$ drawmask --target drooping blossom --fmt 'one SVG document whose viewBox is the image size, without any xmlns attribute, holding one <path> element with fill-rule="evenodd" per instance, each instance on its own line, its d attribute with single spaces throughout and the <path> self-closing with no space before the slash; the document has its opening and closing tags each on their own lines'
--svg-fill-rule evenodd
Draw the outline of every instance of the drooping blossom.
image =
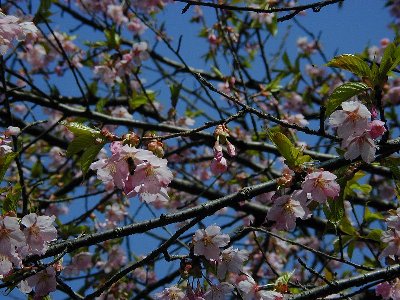
<svg viewBox="0 0 400 300">
<path fill-rule="evenodd" d="M 226 282 L 223 282 L 217 285 L 212 285 L 210 289 L 204 295 L 204 299 L 207 300 L 222 300 L 226 299 L 228 294 L 231 294 L 235 287 L 231 284 Z"/>
<path fill-rule="evenodd" d="M 294 229 L 296 225 L 296 218 L 305 218 L 308 216 L 307 211 L 298 200 L 295 199 L 295 194 L 290 195 L 286 195 L 279 197 L 274 201 L 273 205 L 268 212 L 267 217 L 267 221 L 275 221 L 274 227 L 279 230 L 285 230 L 290 231 Z"/>
<path fill-rule="evenodd" d="M 303 192 L 311 194 L 312 199 L 316 201 L 321 203 L 325 203 L 328 197 L 334 198 L 338 196 L 340 191 L 340 187 L 336 180 L 337 176 L 328 171 L 318 171 L 310 173 L 306 176 L 304 182 L 301 184 Z"/>
<path fill-rule="evenodd" d="M 210 170 L 211 168 L 211 171 L 214 175 L 218 175 L 223 173 L 226 172 L 227 168 L 227 162 L 223 155 L 222 148 L 222 146 L 217 143 L 216 143 L 213 149 L 214 155 L 214 157 L 211 163 Z"/>
<path fill-rule="evenodd" d="M 55 216 L 50 217 L 48 216 L 38 216 L 34 213 L 30 213 L 32 214 L 25 215 L 22 219 L 20 223 L 26 227 L 23 231 L 25 235 L 26 239 L 27 247 L 26 251 L 31 254 L 44 254 L 48 248 L 48 242 L 57 239 L 57 231 L 53 224 L 55 220 Z"/>
<path fill-rule="evenodd" d="M 206 259 L 211 260 L 217 261 L 219 258 L 220 252 L 220 247 L 224 247 L 229 243 L 230 239 L 227 234 L 221 234 L 221 228 L 215 225 L 211 225 L 204 229 L 200 229 L 196 231 L 193 238 L 194 252 L 195 255 L 203 255 Z"/>
<path fill-rule="evenodd" d="M 220 259 L 218 262 L 217 274 L 219 278 L 225 278 L 226 273 L 229 272 L 238 273 L 242 271 L 243 267 L 243 263 L 247 260 L 249 255 L 248 251 L 244 250 L 234 249 L 230 247 L 224 250 L 223 250 L 221 254 Z"/>
<path fill-rule="evenodd" d="M 53 266 L 48 266 L 45 270 L 41 271 L 34 275 L 30 277 L 28 277 L 26 281 L 29 286 L 35 291 L 35 298 L 33 299 L 42 299 L 42 297 L 47 295 L 51 292 L 55 291 L 56 289 L 57 282 L 56 281 L 56 272 Z"/>
</svg>

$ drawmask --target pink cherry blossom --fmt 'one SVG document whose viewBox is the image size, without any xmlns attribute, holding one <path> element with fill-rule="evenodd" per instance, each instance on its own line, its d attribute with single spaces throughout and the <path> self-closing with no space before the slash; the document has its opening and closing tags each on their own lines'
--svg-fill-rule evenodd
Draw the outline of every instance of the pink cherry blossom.
<svg viewBox="0 0 400 300">
<path fill-rule="evenodd" d="M 63 273 L 70 276 L 75 275 L 79 275 L 80 270 L 81 271 L 85 271 L 93 266 L 92 259 L 92 254 L 89 252 L 80 252 L 73 256 L 71 263 L 71 264 L 64 268 Z"/>
<path fill-rule="evenodd" d="M 56 282 L 56 274 L 55 270 L 53 266 L 49 266 L 44 270 L 30 277 L 26 280 L 29 286 L 35 290 L 35 298 L 33 299 L 42 299 L 42 297 L 47 295 L 51 292 L 55 291 L 57 283 Z"/>
<path fill-rule="evenodd" d="M 243 267 L 243 263 L 247 260 L 249 255 L 248 251 L 244 250 L 234 249 L 230 247 L 222 251 L 220 259 L 218 262 L 217 274 L 219 278 L 225 278 L 227 272 L 229 272 L 238 273 L 242 271 Z"/>
<path fill-rule="evenodd" d="M 20 226 L 16 217 L 4 216 L 6 217 L 0 217 L 0 254 L 8 256 L 12 256 L 16 253 L 16 249 L 21 247 L 26 244 L 26 240 L 24 234 L 20 229 Z"/>
<path fill-rule="evenodd" d="M 340 191 L 340 187 L 336 180 L 337 176 L 327 171 L 318 171 L 309 174 L 306 176 L 304 181 L 302 184 L 302 188 L 305 193 L 311 193 L 312 199 L 316 201 L 321 203 L 325 203 L 328 197 L 334 198 L 338 196 Z"/>
<path fill-rule="evenodd" d="M 53 224 L 55 220 L 55 216 L 50 217 L 46 216 L 37 216 L 34 212 L 23 217 L 21 221 L 21 224 L 27 227 L 23 230 L 26 238 L 26 242 L 30 253 L 39 254 L 44 254 L 48 247 L 48 242 L 57 239 L 57 231 Z"/>
<path fill-rule="evenodd" d="M 368 123 L 371 116 L 371 114 L 365 105 L 358 101 L 349 101 L 341 103 L 343 110 L 338 110 L 332 113 L 329 119 L 329 124 L 334 127 L 337 127 L 337 133 L 340 138 L 346 139 L 354 133 L 357 134 L 363 133 L 368 127 Z"/>
<path fill-rule="evenodd" d="M 370 123 L 370 127 L 369 132 L 372 139 L 375 139 L 381 136 L 386 132 L 385 123 L 379 120 L 375 120 Z"/>
<path fill-rule="evenodd" d="M 35 25 L 31 22 L 21 22 L 17 17 L 0 13 L 0 54 L 5 55 L 8 50 L 13 46 L 13 41 L 16 40 L 21 41 L 25 39 L 29 35 L 35 37 L 38 30 Z"/>
<path fill-rule="evenodd" d="M 215 261 L 219 259 L 220 251 L 220 247 L 224 247 L 228 244 L 230 239 L 227 234 L 221 234 L 221 228 L 215 225 L 211 225 L 204 229 L 200 229 L 196 231 L 193 238 L 194 252 L 195 255 L 203 255 L 206 259 Z"/>
<path fill-rule="evenodd" d="M 374 161 L 375 157 L 376 150 L 376 146 L 368 131 L 364 131 L 363 133 L 359 134 L 354 134 L 350 135 L 347 139 L 343 141 L 342 146 L 348 150 L 344 153 L 344 158 L 348 160 L 352 160 L 356 158 L 361 155 L 362 160 L 368 163 Z"/>
<path fill-rule="evenodd" d="M 240 282 L 239 281 L 238 287 L 241 292 L 242 290 L 242 296 L 244 300 L 283 300 L 283 295 L 280 293 L 272 291 L 262 290 L 261 291 L 260 287 L 254 280 L 251 276 L 247 275 L 247 279 Z"/>
<path fill-rule="evenodd" d="M 382 258 L 388 256 L 394 258 L 394 256 L 400 256 L 400 231 L 396 230 L 391 230 L 384 232 L 381 237 L 381 241 L 388 244 L 386 248 L 383 250 L 379 256 L 379 258 Z"/>
<path fill-rule="evenodd" d="M 118 25 L 122 25 L 120 24 L 128 22 L 128 19 L 125 15 L 124 17 L 123 7 L 119 5 L 108 5 L 107 8 L 107 15 Z"/>
<path fill-rule="evenodd" d="M 212 160 L 210 168 L 212 173 L 215 175 L 218 175 L 222 173 L 226 172 L 227 168 L 227 162 L 225 158 L 223 156 L 222 147 L 218 144 L 220 143 L 216 142 L 213 149 L 214 153 L 214 159 Z"/>
<path fill-rule="evenodd" d="M 226 299 L 228 294 L 231 294 L 235 287 L 231 284 L 226 282 L 223 282 L 217 285 L 212 285 L 210 290 L 208 291 L 204 294 L 204 299 L 207 300 L 222 300 Z"/>
<path fill-rule="evenodd" d="M 290 231 L 294 229 L 296 225 L 296 218 L 306 218 L 308 212 L 304 208 L 299 201 L 295 200 L 291 195 L 285 195 L 278 198 L 274 201 L 273 205 L 268 212 L 267 217 L 267 221 L 275 221 L 274 227 L 279 230 L 286 230 Z"/>
<path fill-rule="evenodd" d="M 185 294 L 179 287 L 175 286 L 170 286 L 172 287 L 166 288 L 161 292 L 156 294 L 156 299 L 161 300 L 182 300 L 185 298 Z"/>
<path fill-rule="evenodd" d="M 386 299 L 390 299 L 391 291 L 391 286 L 388 282 L 384 282 L 377 285 L 375 291 L 377 296 L 381 296 L 382 298 L 386 300 Z"/>
<path fill-rule="evenodd" d="M 161 188 L 165 188 L 172 181 L 173 177 L 172 173 L 167 166 L 167 160 L 159 158 L 153 155 L 147 159 L 148 160 L 141 163 L 136 166 L 133 176 L 130 176 L 125 187 L 125 192 L 128 196 L 131 191 L 138 193 L 157 194 L 160 192 Z"/>
</svg>

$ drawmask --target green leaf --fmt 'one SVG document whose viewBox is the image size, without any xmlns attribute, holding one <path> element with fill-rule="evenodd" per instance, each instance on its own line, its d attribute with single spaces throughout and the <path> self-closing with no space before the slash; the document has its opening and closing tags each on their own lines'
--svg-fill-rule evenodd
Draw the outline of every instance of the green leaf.
<svg viewBox="0 0 400 300">
<path fill-rule="evenodd" d="M 328 205 L 325 205 L 323 209 L 326 216 L 329 221 L 334 224 L 338 224 L 342 219 L 344 215 L 344 206 L 343 202 L 344 201 L 339 198 L 335 198 L 337 199 L 328 199 L 327 204 Z"/>
<path fill-rule="evenodd" d="M 400 46 L 395 47 L 397 46 L 393 43 L 390 43 L 385 49 L 379 68 L 379 79 L 380 81 L 384 80 L 388 73 L 393 69 L 397 67 L 397 66 L 400 62 Z"/>
<path fill-rule="evenodd" d="M 3 214 L 10 212 L 16 212 L 17 210 L 18 201 L 21 199 L 21 194 L 22 190 L 20 184 L 18 183 L 16 184 L 15 184 L 11 190 L 6 196 L 4 200 L 2 210 Z"/>
<path fill-rule="evenodd" d="M 105 106 L 108 101 L 108 99 L 106 98 L 101 98 L 96 104 L 96 110 L 99 112 L 104 112 L 104 108 Z"/>
<path fill-rule="evenodd" d="M 349 219 L 345 216 L 343 217 L 342 217 L 339 224 L 339 228 L 344 232 L 349 235 L 358 237 L 359 235 L 355 227 L 350 223 Z"/>
<path fill-rule="evenodd" d="M 334 67 L 342 69 L 347 70 L 355 74 L 361 78 L 365 77 L 367 78 L 371 78 L 371 71 L 368 64 L 361 58 L 358 56 L 351 54 L 344 54 L 333 58 L 329 63 L 328 61 L 327 66 Z"/>
<path fill-rule="evenodd" d="M 373 240 L 379 242 L 381 242 L 381 237 L 383 233 L 383 230 L 379 229 L 374 229 L 370 231 L 367 236 L 363 237 L 365 238 Z"/>
<path fill-rule="evenodd" d="M 369 90 L 370 88 L 369 86 L 363 83 L 359 82 L 348 82 L 336 88 L 333 92 L 329 97 L 326 104 L 326 117 L 328 117 L 334 112 L 336 108 L 342 104 L 342 102 L 343 102 L 349 99 L 354 96 L 358 95 L 363 92 Z"/>
<path fill-rule="evenodd" d="M 85 175 L 89 169 L 89 167 L 105 144 L 106 143 L 104 143 L 97 145 L 93 145 L 86 149 L 83 154 L 79 161 L 81 166 L 82 171 Z"/>
<path fill-rule="evenodd" d="M 377 220 L 385 220 L 385 219 L 381 213 L 377 212 L 371 212 L 369 208 L 366 205 L 364 212 L 364 218 L 363 218 L 365 222 L 371 222 Z"/>
<path fill-rule="evenodd" d="M 95 143 L 96 143 L 96 137 L 91 135 L 82 135 L 77 137 L 71 142 L 70 142 L 68 146 L 66 155 L 69 157 L 87 148 Z"/>
<path fill-rule="evenodd" d="M 0 163 L 0 182 L 2 181 L 7 170 L 10 165 L 15 158 L 17 157 L 18 153 L 12 152 L 6 154 L 1 158 Z"/>
<path fill-rule="evenodd" d="M 171 101 L 173 109 L 174 108 L 176 108 L 179 97 L 180 92 L 182 88 L 182 84 L 172 84 L 168 87 L 170 87 L 171 97 Z"/>
<path fill-rule="evenodd" d="M 303 155 L 301 150 L 297 147 L 295 147 L 292 143 L 283 133 L 279 132 L 274 132 L 269 131 L 269 136 L 271 140 L 276 146 L 279 152 L 285 159 L 285 163 L 291 168 L 293 168 L 301 165 L 305 162 L 311 161 L 311 157 L 307 155 Z"/>
<path fill-rule="evenodd" d="M 93 129 L 81 123 L 75 122 L 70 122 L 62 121 L 61 124 L 67 127 L 73 134 L 77 136 L 84 135 L 95 135 L 100 136 L 100 131 L 96 130 Z"/>
</svg>

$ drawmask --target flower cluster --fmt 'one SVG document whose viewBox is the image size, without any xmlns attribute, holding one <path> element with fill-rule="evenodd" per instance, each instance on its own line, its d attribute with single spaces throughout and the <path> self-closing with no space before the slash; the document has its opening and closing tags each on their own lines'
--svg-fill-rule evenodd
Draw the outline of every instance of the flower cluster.
<svg viewBox="0 0 400 300">
<path fill-rule="evenodd" d="M 216 141 L 213 148 L 214 156 L 210 166 L 212 174 L 217 175 L 226 172 L 227 168 L 228 168 L 226 159 L 224 158 L 222 150 L 223 150 L 221 144 L 226 144 L 228 154 L 231 156 L 236 156 L 236 151 L 235 146 L 229 142 L 228 138 L 230 134 L 228 128 L 224 125 L 218 125 L 215 130 L 214 134 Z"/>
<path fill-rule="evenodd" d="M 0 157 L 8 153 L 12 152 L 12 148 L 10 145 L 11 141 L 10 137 L 13 136 L 17 136 L 20 132 L 20 128 L 11 126 L 9 126 L 4 132 L 3 134 L 0 134 Z"/>
<path fill-rule="evenodd" d="M 40 255 L 45 253 L 48 247 L 49 242 L 57 239 L 57 229 L 52 225 L 56 217 L 38 216 L 35 212 L 24 216 L 20 221 L 17 217 L 7 216 L 0 216 L 0 276 L 7 276 L 11 274 L 14 267 L 20 268 L 23 267 L 22 263 L 22 259 L 29 255 L 36 254 Z M 48 267 L 46 270 L 42 271 L 22 282 L 20 288 L 24 292 L 30 292 L 34 287 L 38 296 L 46 295 L 51 291 L 55 291 L 55 272 L 53 267 Z M 49 273 L 54 279 L 54 283 L 46 287 L 42 287 L 43 283 L 40 275 L 45 273 Z"/>
<path fill-rule="evenodd" d="M 315 201 L 324 204 L 328 198 L 334 198 L 338 196 L 340 192 L 340 187 L 336 180 L 337 176 L 328 171 L 317 170 L 308 174 L 305 178 L 301 185 L 302 189 L 300 190 L 296 190 L 290 195 L 285 195 L 275 198 L 270 195 L 268 202 L 272 202 L 272 206 L 268 212 L 267 217 L 267 221 L 275 221 L 274 229 L 291 231 L 296 227 L 296 218 L 306 219 L 310 217 L 311 215 L 308 205 L 311 201 Z"/>
<path fill-rule="evenodd" d="M 13 48 L 13 41 L 15 40 L 20 41 L 24 40 L 28 37 L 35 38 L 38 30 L 36 26 L 31 22 L 21 22 L 19 18 L 11 15 L 6 15 L 0 12 L 0 54 L 5 55 L 9 49 Z"/>
<path fill-rule="evenodd" d="M 394 259 L 394 256 L 400 256 L 400 246 L 399 248 L 400 242 L 400 209 L 397 209 L 396 214 L 391 216 L 387 218 L 387 222 L 388 230 L 382 234 L 381 238 L 382 242 L 387 243 L 387 247 L 381 252 L 379 258 L 387 257 L 388 256 Z"/>
<path fill-rule="evenodd" d="M 374 140 L 384 134 L 386 130 L 383 122 L 379 120 L 370 121 L 371 113 L 364 104 L 358 101 L 348 101 L 342 103 L 342 110 L 335 111 L 329 118 L 329 124 L 337 129 L 337 134 L 342 140 L 342 148 L 346 149 L 344 156 L 347 160 L 352 160 L 361 155 L 361 158 L 368 163 L 372 162 L 375 158 L 376 146 Z"/>
<path fill-rule="evenodd" d="M 391 282 L 383 282 L 377 285 L 375 291 L 377 296 L 381 296 L 383 300 L 391 299 L 396 300 L 400 299 L 400 279 L 397 278 Z"/>
<path fill-rule="evenodd" d="M 128 197 L 132 197 L 139 195 L 141 200 L 149 203 L 155 201 L 160 197 L 168 199 L 166 188 L 174 176 L 167 166 L 167 160 L 157 157 L 150 151 L 129 146 L 130 145 L 124 145 L 120 142 L 113 142 L 111 146 L 112 157 L 101 159 L 91 164 L 90 168 L 97 171 L 97 177 L 106 184 L 110 184 L 124 191 Z"/>
</svg>

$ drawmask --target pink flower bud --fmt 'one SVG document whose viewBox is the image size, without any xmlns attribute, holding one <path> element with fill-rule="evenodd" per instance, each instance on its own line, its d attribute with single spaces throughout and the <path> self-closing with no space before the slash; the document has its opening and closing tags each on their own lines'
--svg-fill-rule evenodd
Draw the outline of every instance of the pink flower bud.
<svg viewBox="0 0 400 300">
<path fill-rule="evenodd" d="M 386 132 L 386 128 L 384 127 L 385 123 L 379 120 L 375 120 L 371 122 L 370 127 L 371 125 L 370 131 L 370 135 L 372 139 L 375 139 L 381 136 Z"/>
<path fill-rule="evenodd" d="M 235 146 L 228 141 L 227 144 L 227 150 L 228 154 L 232 157 L 236 155 L 236 151 Z"/>
<path fill-rule="evenodd" d="M 225 158 L 223 157 L 222 156 L 219 160 L 215 158 L 213 159 L 210 167 L 211 171 L 214 175 L 218 175 L 222 173 L 226 172 L 227 168 L 227 162 Z"/>
</svg>

